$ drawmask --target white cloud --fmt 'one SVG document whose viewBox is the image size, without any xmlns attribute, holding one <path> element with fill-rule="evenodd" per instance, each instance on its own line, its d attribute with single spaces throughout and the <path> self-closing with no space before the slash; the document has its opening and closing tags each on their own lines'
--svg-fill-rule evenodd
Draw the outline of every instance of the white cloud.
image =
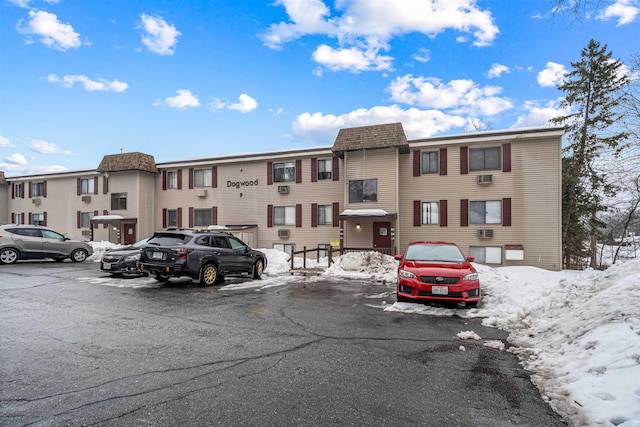
<svg viewBox="0 0 640 427">
<path fill-rule="evenodd" d="M 163 18 L 159 17 L 152 17 L 142 13 L 141 18 L 142 27 L 146 33 L 142 37 L 143 44 L 152 52 L 161 55 L 172 55 L 178 38 L 182 34 L 176 30 L 175 26 L 167 24 Z"/>
<path fill-rule="evenodd" d="M 332 17 L 332 11 L 320 0 L 276 0 L 275 5 L 284 6 L 291 21 L 273 24 L 261 36 L 265 45 L 271 48 L 278 49 L 288 42 L 309 35 L 323 35 L 334 38 L 338 44 L 332 47 L 319 45 L 313 59 L 333 70 L 387 70 L 391 68 L 391 58 L 378 53 L 388 49 L 389 41 L 394 37 L 412 33 L 421 33 L 432 38 L 445 31 L 450 30 L 464 33 L 463 43 L 471 37 L 475 46 L 485 46 L 492 43 L 499 31 L 490 12 L 478 8 L 475 0 L 433 0 L 425 5 L 425 0 L 405 0 L 398 2 L 375 0 L 356 0 L 335 2 L 336 15 Z"/>
<path fill-rule="evenodd" d="M 390 85 L 388 89 L 391 94 L 391 100 L 409 105 L 415 105 L 426 108 L 449 109 L 455 114 L 494 115 L 513 108 L 512 102 L 506 98 L 502 98 L 497 96 L 503 89 L 496 86 L 480 87 L 471 80 L 452 80 L 447 83 L 442 83 L 440 79 L 427 77 L 414 77 L 410 74 L 396 78 Z"/>
<path fill-rule="evenodd" d="M 192 94 L 190 90 L 182 89 L 176 91 L 177 95 L 174 97 L 168 97 L 163 101 L 159 100 L 154 103 L 154 106 L 166 106 L 177 109 L 181 110 L 186 109 L 192 107 L 198 107 L 201 105 L 199 100 L 196 95 Z"/>
<path fill-rule="evenodd" d="M 613 4 L 609 5 L 605 10 L 597 15 L 597 19 L 605 21 L 611 19 L 617 19 L 617 23 L 616 26 L 622 26 L 634 22 L 640 11 L 635 0 L 618 0 Z"/>
<path fill-rule="evenodd" d="M 496 78 L 500 77 L 503 73 L 509 73 L 510 71 L 508 67 L 504 65 L 498 63 L 494 63 L 491 68 L 488 72 L 487 74 L 489 78 Z"/>
<path fill-rule="evenodd" d="M 424 48 L 420 48 L 413 56 L 414 59 L 420 62 L 424 63 L 429 62 L 430 58 L 430 52 L 428 49 Z"/>
<path fill-rule="evenodd" d="M 228 106 L 228 109 L 235 110 L 245 113 L 249 112 L 256 109 L 258 105 L 257 101 L 253 98 L 246 94 L 241 94 L 239 97 L 239 102 Z"/>
<path fill-rule="evenodd" d="M 257 108 L 258 104 L 256 100 L 250 96 L 246 94 L 241 94 L 238 99 L 237 103 L 230 104 L 218 99 L 214 99 L 209 105 L 210 109 L 214 111 L 224 109 L 234 110 L 239 111 L 242 113 L 246 113 L 254 110 Z"/>
<path fill-rule="evenodd" d="M 11 147 L 13 146 L 10 141 L 10 140 L 0 135 L 0 147 Z"/>
<path fill-rule="evenodd" d="M 451 115 L 435 110 L 422 110 L 415 108 L 404 109 L 396 105 L 390 106 L 379 106 L 368 109 L 359 109 L 343 115 L 336 115 L 317 113 L 303 113 L 296 118 L 292 125 L 293 131 L 297 139 L 323 144 L 332 144 L 340 129 L 345 128 L 396 122 L 401 122 L 409 139 L 428 137 L 448 130 L 452 128 L 465 126 L 466 122 L 465 118 L 455 115 Z"/>
<path fill-rule="evenodd" d="M 380 55 L 379 48 L 362 50 L 360 47 L 340 48 L 336 49 L 324 44 L 317 47 L 312 56 L 315 61 L 332 71 L 336 71 L 347 70 L 355 72 L 373 70 L 391 70 L 392 57 Z"/>
<path fill-rule="evenodd" d="M 545 105 L 541 105 L 535 101 L 527 101 L 523 107 L 525 111 L 525 113 L 519 116 L 517 120 L 510 128 L 536 127 L 543 126 L 556 126 L 549 121 L 556 117 L 569 115 L 569 110 L 561 108 L 561 99 L 554 101 L 550 101 Z"/>
<path fill-rule="evenodd" d="M 5 162 L 6 161 L 11 164 L 23 166 L 27 164 L 27 160 L 26 159 L 23 155 L 19 153 L 16 153 L 12 155 L 5 158 Z"/>
<path fill-rule="evenodd" d="M 538 73 L 537 80 L 538 84 L 542 87 L 554 87 L 561 83 L 568 72 L 564 65 L 552 62 L 547 62 L 546 68 Z"/>
<path fill-rule="evenodd" d="M 55 144 L 47 142 L 43 140 L 36 140 L 31 141 L 30 147 L 32 150 L 41 154 L 55 154 L 59 153 L 68 154 L 72 153 L 69 151 L 63 151 L 58 148 Z"/>
<path fill-rule="evenodd" d="M 78 33 L 76 33 L 71 25 L 59 22 L 57 16 L 54 14 L 43 11 L 29 11 L 29 22 L 24 26 L 22 26 L 22 20 L 18 22 L 17 28 L 20 33 L 40 37 L 40 41 L 47 46 L 59 50 L 65 51 L 70 48 L 77 48 L 81 46 L 81 42 Z"/>
<path fill-rule="evenodd" d="M 47 75 L 47 80 L 52 83 L 60 84 L 62 87 L 69 88 L 73 87 L 75 83 L 83 85 L 86 91 L 124 92 L 128 88 L 128 84 L 117 80 L 109 81 L 100 77 L 97 81 L 89 79 L 86 75 L 65 75 L 64 77 L 60 77 L 54 74 Z"/>
</svg>

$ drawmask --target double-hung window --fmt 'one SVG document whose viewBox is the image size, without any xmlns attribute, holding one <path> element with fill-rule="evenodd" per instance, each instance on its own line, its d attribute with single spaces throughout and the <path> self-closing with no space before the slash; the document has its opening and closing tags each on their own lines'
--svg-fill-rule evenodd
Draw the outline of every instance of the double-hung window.
<svg viewBox="0 0 640 427">
<path fill-rule="evenodd" d="M 40 197 L 44 196 L 44 182 L 37 182 L 31 184 L 31 192 L 32 197 Z"/>
<path fill-rule="evenodd" d="M 439 224 L 439 202 L 422 202 L 422 224 L 428 225 L 431 224 Z"/>
<path fill-rule="evenodd" d="M 485 264 L 502 264 L 502 247 L 489 247 L 471 246 L 469 249 L 469 256 L 473 257 L 475 258 L 475 262 Z"/>
<path fill-rule="evenodd" d="M 90 226 L 90 221 L 93 216 L 94 216 L 93 212 L 82 212 L 80 216 L 80 226 L 83 228 L 89 228 Z"/>
<path fill-rule="evenodd" d="M 439 169 L 438 170 L 439 165 L 438 160 L 438 151 L 432 152 L 422 152 L 422 162 L 421 173 L 424 174 L 434 173 L 438 173 Z"/>
<path fill-rule="evenodd" d="M 285 162 L 281 163 L 273 163 L 273 182 L 294 182 L 296 174 L 295 167 L 295 162 Z"/>
<path fill-rule="evenodd" d="M 178 172 L 176 171 L 167 171 L 166 178 L 166 188 L 169 189 L 177 189 L 178 187 Z"/>
<path fill-rule="evenodd" d="M 469 169 L 472 171 L 499 170 L 501 169 L 501 147 L 490 147 L 488 148 L 475 148 L 469 150 Z"/>
<path fill-rule="evenodd" d="M 127 193 L 112 193 L 111 196 L 111 210 L 126 210 L 127 208 Z"/>
<path fill-rule="evenodd" d="M 43 213 L 32 213 L 31 216 L 31 224 L 36 225 L 40 225 L 45 226 L 44 215 Z"/>
<path fill-rule="evenodd" d="M 333 221 L 333 209 L 332 205 L 318 205 L 318 216 L 317 220 L 318 225 L 332 225 Z"/>
<path fill-rule="evenodd" d="M 193 180 L 194 187 L 211 187 L 212 183 L 212 172 L 210 168 L 206 169 L 197 169 L 193 171 Z"/>
<path fill-rule="evenodd" d="M 372 202 L 377 202 L 377 179 L 367 179 L 363 180 L 349 180 L 349 203 Z"/>
<path fill-rule="evenodd" d="M 280 206 L 274 207 L 273 216 L 273 225 L 287 225 L 292 226 L 296 225 L 296 206 Z"/>
<path fill-rule="evenodd" d="M 325 180 L 332 179 L 332 159 L 319 159 L 317 163 L 318 171 L 318 180 Z"/>
<path fill-rule="evenodd" d="M 211 225 L 212 221 L 212 214 L 211 209 L 194 209 L 193 212 L 194 217 L 193 222 L 194 226 L 206 226 Z"/>
<path fill-rule="evenodd" d="M 94 188 L 95 190 L 94 183 L 96 181 L 92 178 L 87 178 L 85 179 L 81 179 L 81 194 L 94 194 Z"/>
<path fill-rule="evenodd" d="M 177 210 L 175 209 L 168 209 L 167 212 L 167 226 L 170 227 L 174 227 L 178 226 L 177 219 Z"/>
<path fill-rule="evenodd" d="M 469 204 L 469 222 L 472 224 L 502 224 L 502 201 L 471 201 Z"/>
</svg>

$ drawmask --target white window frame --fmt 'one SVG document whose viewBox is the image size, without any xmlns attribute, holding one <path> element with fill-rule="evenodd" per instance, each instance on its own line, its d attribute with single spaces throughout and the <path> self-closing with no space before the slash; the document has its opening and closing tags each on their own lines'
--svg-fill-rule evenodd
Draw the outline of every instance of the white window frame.
<svg viewBox="0 0 640 427">
<path fill-rule="evenodd" d="M 317 164 L 317 180 L 328 180 L 332 179 L 332 159 L 318 159 Z"/>
<path fill-rule="evenodd" d="M 194 187 L 202 188 L 205 187 L 211 187 L 212 183 L 212 172 L 210 168 L 205 169 L 194 169 L 193 174 L 193 183 Z"/>
<path fill-rule="evenodd" d="M 424 225 L 435 225 L 439 224 L 439 202 L 422 202 L 422 216 L 421 223 Z"/>
<path fill-rule="evenodd" d="M 296 206 L 275 206 L 273 213 L 273 224 L 280 226 L 296 226 Z"/>
<path fill-rule="evenodd" d="M 482 246 L 471 246 L 468 255 L 475 258 L 474 262 L 483 264 L 487 264 L 502 265 L 503 254 L 502 247 Z"/>
<path fill-rule="evenodd" d="M 317 218 L 317 225 L 333 225 L 333 206 L 330 204 L 327 205 L 318 205 Z"/>
<path fill-rule="evenodd" d="M 294 182 L 296 175 L 296 162 L 280 162 L 273 164 L 273 182 Z"/>
<path fill-rule="evenodd" d="M 205 209 L 193 209 L 193 222 L 194 226 L 198 227 L 207 226 L 211 225 L 212 219 L 212 213 L 210 207 Z"/>
<path fill-rule="evenodd" d="M 470 201 L 469 206 L 469 224 L 502 224 L 502 200 L 489 200 L 487 201 Z M 480 209 L 482 209 L 482 214 L 480 214 Z"/>
<path fill-rule="evenodd" d="M 81 194 L 94 194 L 95 190 L 95 182 L 94 178 L 81 178 Z"/>
</svg>

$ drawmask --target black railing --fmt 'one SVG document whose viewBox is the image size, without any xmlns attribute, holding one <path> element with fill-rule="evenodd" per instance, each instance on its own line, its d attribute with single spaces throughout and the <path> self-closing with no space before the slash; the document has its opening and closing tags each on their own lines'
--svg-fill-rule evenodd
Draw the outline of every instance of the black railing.
<svg viewBox="0 0 640 427">
<path fill-rule="evenodd" d="M 294 263 L 295 254 L 296 255 L 302 254 L 303 262 L 302 269 L 307 269 L 307 254 L 315 252 L 316 254 L 316 259 L 319 263 L 321 252 L 327 252 L 328 262 L 328 266 L 330 266 L 334 263 L 333 255 L 336 251 L 340 255 L 349 252 L 377 252 L 388 255 L 395 255 L 395 248 L 357 248 L 355 247 L 351 248 L 329 247 L 319 247 L 308 249 L 305 245 L 302 250 L 296 251 L 292 251 L 290 254 L 290 271 L 296 270 Z"/>
</svg>

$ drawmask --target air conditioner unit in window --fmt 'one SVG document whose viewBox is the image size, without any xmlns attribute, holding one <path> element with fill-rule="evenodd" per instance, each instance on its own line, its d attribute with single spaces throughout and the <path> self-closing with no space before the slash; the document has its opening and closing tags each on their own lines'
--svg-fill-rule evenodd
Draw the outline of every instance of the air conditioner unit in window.
<svg viewBox="0 0 640 427">
<path fill-rule="evenodd" d="M 278 186 L 278 193 L 283 194 L 288 194 L 289 192 L 289 186 L 287 185 L 281 185 L 283 186 Z"/>
<path fill-rule="evenodd" d="M 197 198 L 198 197 L 202 198 L 207 196 L 207 190 L 205 189 L 200 189 L 196 191 Z"/>
<path fill-rule="evenodd" d="M 289 236 L 289 230 L 287 229 L 279 229 L 278 232 L 278 237 L 283 238 L 288 238 Z"/>
<path fill-rule="evenodd" d="M 493 238 L 493 229 L 481 229 L 479 230 L 478 231 L 478 238 L 482 239 L 486 239 Z"/>
<path fill-rule="evenodd" d="M 37 198 L 36 199 L 32 199 L 32 203 L 35 205 L 40 205 L 41 201 L 41 199 Z"/>
<path fill-rule="evenodd" d="M 87 196 L 82 196 L 81 200 L 83 201 L 81 202 L 89 203 L 91 200 L 91 196 L 85 195 Z"/>
<path fill-rule="evenodd" d="M 493 181 L 493 176 L 491 175 L 478 175 L 477 178 L 477 183 L 480 184 L 491 184 Z"/>
</svg>

